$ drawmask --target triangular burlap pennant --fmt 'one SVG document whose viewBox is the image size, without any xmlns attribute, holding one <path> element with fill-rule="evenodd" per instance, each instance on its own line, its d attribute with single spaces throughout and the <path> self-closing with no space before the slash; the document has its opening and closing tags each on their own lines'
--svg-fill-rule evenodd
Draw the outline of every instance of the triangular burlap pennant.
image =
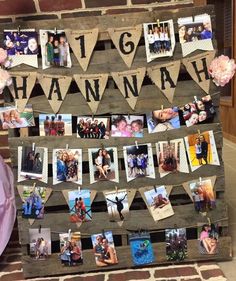
<svg viewBox="0 0 236 281">
<path fill-rule="evenodd" d="M 96 27 L 95 29 L 87 30 L 79 30 L 65 29 L 66 36 L 69 43 L 72 49 L 74 54 L 83 70 L 86 71 L 89 64 L 92 53 L 97 41 L 98 35 L 98 31 L 99 31 Z"/>
<path fill-rule="evenodd" d="M 168 63 L 159 65 L 157 65 L 146 69 L 149 77 L 150 77 L 152 81 L 164 94 L 168 100 L 168 101 L 172 103 L 176 86 L 178 78 L 180 67 L 180 60 L 179 60 Z"/>
<path fill-rule="evenodd" d="M 205 52 L 201 54 L 191 57 L 183 59 L 182 58 L 182 63 L 185 65 L 186 69 L 192 78 L 207 94 L 209 93 L 210 85 L 210 80 L 211 82 L 210 76 L 208 72 L 208 69 L 211 62 L 214 59 L 216 51 L 212 51 L 210 52 Z"/>
<path fill-rule="evenodd" d="M 139 68 L 135 70 L 130 70 L 122 72 L 111 72 L 111 74 L 117 86 L 128 103 L 130 107 L 134 110 L 135 107 L 138 99 L 142 84 L 145 75 L 146 69 L 147 68 Z"/>
<path fill-rule="evenodd" d="M 193 201 L 192 193 L 190 188 L 190 184 L 196 182 L 200 180 L 198 179 L 194 179 L 196 180 L 190 180 L 192 181 L 185 182 L 182 184 L 187 194 L 188 194 L 192 201 Z M 211 180 L 213 188 L 213 190 L 215 185 L 216 179 L 217 177 L 215 176 L 211 176 L 213 177 L 205 177 L 201 179 L 203 181 L 209 179 Z"/>
<path fill-rule="evenodd" d="M 128 67 L 131 67 L 136 50 L 137 47 L 142 33 L 142 28 L 141 24 L 136 26 L 128 27 L 122 28 L 124 27 L 118 28 L 108 28 L 107 30 L 111 39 L 113 42 L 120 55 Z"/>
<path fill-rule="evenodd" d="M 25 201 L 24 192 L 24 186 L 22 185 L 17 185 L 17 190 L 19 194 L 22 201 L 23 202 Z M 45 192 L 46 192 L 44 200 L 44 206 L 45 204 L 49 198 L 52 192 L 52 188 L 47 188 L 49 187 L 45 188 Z M 27 186 L 27 189 L 28 187 L 30 191 L 34 191 L 35 189 L 35 185 L 33 186 Z M 32 225 L 34 223 L 35 219 L 28 219 L 29 224 Z"/>
<path fill-rule="evenodd" d="M 12 83 L 10 87 L 9 88 L 17 104 L 17 107 L 19 111 L 23 111 L 27 103 L 32 91 L 36 81 L 37 76 L 37 72 L 11 72 L 12 79 Z"/>
<path fill-rule="evenodd" d="M 45 94 L 54 113 L 58 113 L 62 103 L 64 100 L 68 91 L 72 80 L 71 76 L 51 75 L 43 75 L 39 74 L 38 77 L 39 82 Z"/>
<path fill-rule="evenodd" d="M 62 190 L 62 193 L 69 207 L 69 192 L 74 190 Z M 90 190 L 90 198 L 91 206 L 96 196 L 97 192 L 98 191 L 92 190 Z M 82 222 L 81 220 L 81 222 L 77 222 L 75 223 L 79 229 L 80 225 L 81 227 Z"/>
<path fill-rule="evenodd" d="M 93 114 L 97 113 L 96 112 L 105 90 L 108 78 L 108 74 L 104 73 L 102 74 L 98 74 L 84 75 L 76 74 L 73 76 L 82 94 L 86 100 Z"/>
<path fill-rule="evenodd" d="M 130 209 L 130 207 L 136 194 L 136 189 L 126 189 L 127 193 L 128 203 Z M 121 228 L 122 224 L 123 226 L 124 220 L 122 221 L 117 221 L 117 223 Z M 103 191 L 104 196 L 106 199 L 106 194 L 111 191 L 109 190 L 105 190 L 107 191 Z M 119 190 L 116 191 L 119 192 Z M 124 190 L 123 188 L 122 190 Z"/>
</svg>

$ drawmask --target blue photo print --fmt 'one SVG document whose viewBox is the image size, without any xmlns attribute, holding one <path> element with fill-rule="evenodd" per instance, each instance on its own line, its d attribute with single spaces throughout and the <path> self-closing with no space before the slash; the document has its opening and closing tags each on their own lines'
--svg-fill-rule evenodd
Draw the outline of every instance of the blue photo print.
<svg viewBox="0 0 236 281">
<path fill-rule="evenodd" d="M 91 208 L 90 191 L 88 190 L 75 190 L 73 191 L 69 191 L 68 194 L 69 199 L 70 217 L 70 221 L 73 222 L 77 222 L 88 221 L 92 219 Z"/>
<path fill-rule="evenodd" d="M 134 265 L 143 265 L 152 263 L 155 259 L 153 252 L 153 250 L 150 238 L 150 234 L 146 233 L 137 233 L 139 234 L 134 233 L 136 234 L 132 234 L 129 236 L 129 240 L 131 251 L 131 253 Z"/>
</svg>

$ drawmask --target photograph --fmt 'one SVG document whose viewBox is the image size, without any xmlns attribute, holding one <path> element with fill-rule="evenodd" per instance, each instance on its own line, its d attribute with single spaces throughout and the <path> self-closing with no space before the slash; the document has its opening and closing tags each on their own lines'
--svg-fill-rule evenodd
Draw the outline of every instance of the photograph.
<svg viewBox="0 0 236 281">
<path fill-rule="evenodd" d="M 39 128 L 40 136 L 71 136 L 72 134 L 72 115 L 70 114 L 39 114 Z"/>
<path fill-rule="evenodd" d="M 117 256 L 113 239 L 113 236 L 111 231 L 106 231 L 103 233 L 95 234 L 91 236 L 91 238 L 93 246 L 93 252 L 95 257 L 95 261 L 97 266 L 101 267 L 118 264 L 118 260 Z"/>
<path fill-rule="evenodd" d="M 24 147 L 20 146 L 18 148 L 18 181 L 20 181 L 30 179 L 36 179 L 40 180 L 44 182 L 47 182 L 48 160 L 48 149 L 44 147 L 34 147 L 34 151 L 32 145 L 31 147 L 25 146 Z"/>
<path fill-rule="evenodd" d="M 202 124 L 209 123 L 213 122 L 214 117 L 216 112 L 210 95 L 200 98 L 196 97 L 194 101 L 187 104 L 183 107 L 181 109 L 183 113 L 183 117 L 185 121 L 186 126 L 189 127 L 196 124 L 200 123 Z"/>
<path fill-rule="evenodd" d="M 189 183 L 189 187 L 191 191 L 194 204 L 194 207 L 197 212 L 206 212 L 208 211 L 216 208 L 216 198 L 213 185 L 211 179 L 207 179 L 205 180 L 197 180 L 199 181 Z"/>
<path fill-rule="evenodd" d="M 191 169 L 193 171 L 204 165 L 210 164 L 211 165 L 220 165 L 219 159 L 218 157 L 217 148 L 215 142 L 213 131 L 208 131 L 198 134 L 198 133 L 191 135 L 185 137 L 185 143 Z"/>
<path fill-rule="evenodd" d="M 144 177 L 155 178 L 154 162 L 153 161 L 152 147 L 151 142 L 147 144 L 129 146 L 125 146 L 123 147 L 124 155 L 125 166 L 127 181 L 128 182 L 132 180 L 140 177 Z"/>
<path fill-rule="evenodd" d="M 142 138 L 143 136 L 144 118 L 143 116 L 127 115 L 112 115 L 112 119 L 111 134 L 112 137 L 131 137 Z"/>
<path fill-rule="evenodd" d="M 180 261 L 184 260 L 187 256 L 187 246 L 186 229 L 184 228 L 180 228 L 178 229 L 166 229 L 165 231 L 166 251 L 167 261 Z"/>
<path fill-rule="evenodd" d="M 73 222 L 80 222 L 89 221 L 92 219 L 91 208 L 90 192 L 91 191 L 83 189 L 85 190 L 79 190 L 69 191 L 68 194 L 69 201 L 70 217 L 70 221 Z"/>
<path fill-rule="evenodd" d="M 107 206 L 108 213 L 109 215 L 110 221 L 122 221 L 127 219 L 129 215 L 129 206 L 127 190 L 126 189 L 122 189 L 122 190 L 107 192 L 106 191 L 105 195 Z"/>
<path fill-rule="evenodd" d="M 20 113 L 16 106 L 0 107 L 0 128 L 4 129 L 21 128 L 30 127 L 35 126 L 35 124 L 33 112 L 32 105 L 26 105 L 24 111 Z"/>
<path fill-rule="evenodd" d="M 40 260 L 44 260 L 48 258 L 51 254 L 51 235 L 50 228 L 37 228 L 35 229 L 29 229 L 30 250 L 30 255 L 33 259 Z"/>
<path fill-rule="evenodd" d="M 160 177 L 164 177 L 170 173 L 181 172 L 185 173 L 189 173 L 189 171 L 187 159 L 185 151 L 185 148 L 183 139 L 174 139 L 176 140 L 166 141 L 161 141 L 157 143 L 156 144 L 157 156 L 158 164 L 158 168 L 160 175 Z"/>
<path fill-rule="evenodd" d="M 173 56 L 173 54 L 175 46 L 175 36 L 174 29 L 173 20 L 167 20 L 169 21 L 165 21 L 150 23 L 143 23 L 144 35 L 146 52 L 147 62 L 150 62 L 155 59 L 158 58 L 169 56 Z"/>
<path fill-rule="evenodd" d="M 81 233 L 79 232 L 72 232 L 68 231 L 68 233 L 63 233 L 59 234 L 60 244 L 60 260 L 62 265 L 65 266 L 75 266 L 83 263 L 82 249 L 81 238 Z"/>
<path fill-rule="evenodd" d="M 170 201 L 168 197 L 169 197 L 166 190 L 165 186 L 154 186 L 154 188 L 145 192 L 144 193 L 144 197 L 145 196 L 148 208 L 155 222 L 171 216 L 174 215 L 174 212 Z"/>
<path fill-rule="evenodd" d="M 42 57 L 42 68 L 45 69 L 53 66 L 54 67 L 66 67 L 71 68 L 72 64 L 71 60 L 69 43 L 68 42 L 64 31 L 62 30 L 41 30 L 39 31 L 40 37 L 40 41 Z"/>
<path fill-rule="evenodd" d="M 53 149 L 52 153 L 53 157 L 53 185 L 63 182 L 73 182 L 78 184 L 82 184 L 82 149 Z"/>
<path fill-rule="evenodd" d="M 79 138 L 83 138 L 102 139 L 109 139 L 110 135 L 110 118 L 103 118 L 97 117 L 95 118 L 87 116 L 79 116 L 77 119 L 77 137 Z"/>
<path fill-rule="evenodd" d="M 152 111 L 150 114 L 147 114 L 147 119 L 148 131 L 149 133 L 153 133 L 167 131 L 173 129 L 178 129 L 183 124 L 180 124 L 179 109 L 178 107 L 174 107 L 172 108 L 168 108 L 157 110 Z"/>
<path fill-rule="evenodd" d="M 22 216 L 23 218 L 32 219 L 43 219 L 44 215 L 44 208 L 46 193 L 46 189 L 45 187 L 41 187 L 35 186 L 37 187 L 27 186 L 23 186 L 23 197 L 22 212 Z"/>
<path fill-rule="evenodd" d="M 140 232 L 142 233 L 137 233 L 129 234 L 129 241 L 131 252 L 133 263 L 135 265 L 142 265 L 149 264 L 155 261 L 150 235 L 149 233 L 144 233 Z"/>
<path fill-rule="evenodd" d="M 90 184 L 100 181 L 110 181 L 119 182 L 118 160 L 117 148 L 115 147 L 109 147 L 105 148 L 92 148 L 88 149 L 89 162 L 90 178 Z"/>
<path fill-rule="evenodd" d="M 200 254 L 213 255 L 218 253 L 219 235 L 219 226 L 212 223 L 213 224 L 204 224 L 198 228 L 198 238 L 199 242 L 198 246 Z"/>
</svg>

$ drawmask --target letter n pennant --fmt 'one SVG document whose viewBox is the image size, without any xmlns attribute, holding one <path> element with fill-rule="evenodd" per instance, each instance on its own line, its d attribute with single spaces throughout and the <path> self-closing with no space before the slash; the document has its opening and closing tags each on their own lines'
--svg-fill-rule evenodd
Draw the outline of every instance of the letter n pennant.
<svg viewBox="0 0 236 281">
<path fill-rule="evenodd" d="M 147 68 L 139 68 L 135 70 L 130 70 L 122 72 L 112 72 L 111 74 L 117 86 L 128 103 L 130 107 L 134 110 L 135 107 L 138 99 L 142 84 L 145 75 L 146 69 Z"/>
<path fill-rule="evenodd" d="M 111 39 L 113 42 L 120 55 L 124 61 L 126 65 L 130 68 L 132 64 L 136 50 L 137 47 L 142 33 L 142 25 L 138 25 L 133 27 L 109 28 L 107 30 Z"/>
<path fill-rule="evenodd" d="M 158 65 L 151 67 L 147 69 L 148 76 L 150 77 L 152 81 L 164 94 L 170 103 L 172 103 L 173 102 L 174 94 L 176 86 L 180 68 L 180 60 L 176 61 L 174 61 L 166 64 Z"/>
<path fill-rule="evenodd" d="M 38 77 L 39 82 L 45 94 L 52 109 L 54 113 L 58 113 L 62 103 L 64 100 L 68 91 L 72 80 L 72 76 L 48 75 L 43 75 L 39 74 Z"/>
<path fill-rule="evenodd" d="M 84 75 L 76 74 L 73 76 L 82 94 L 86 100 L 93 114 L 97 113 L 96 112 L 105 90 L 108 78 L 108 74 L 98 74 Z"/>
</svg>

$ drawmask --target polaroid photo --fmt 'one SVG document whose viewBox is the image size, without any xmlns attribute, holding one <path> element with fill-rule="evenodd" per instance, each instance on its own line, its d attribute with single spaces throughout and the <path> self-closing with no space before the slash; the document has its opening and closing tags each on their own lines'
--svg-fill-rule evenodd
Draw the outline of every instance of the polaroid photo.
<svg viewBox="0 0 236 281">
<path fill-rule="evenodd" d="M 166 249 L 166 253 L 167 261 L 180 261 L 184 260 L 187 256 L 187 246 L 186 229 L 184 228 L 181 228 L 177 229 L 166 229 L 165 232 Z"/>
<path fill-rule="evenodd" d="M 219 249 L 219 226 L 212 223 L 213 224 L 204 224 L 199 225 L 198 230 L 198 245 L 199 253 L 203 255 L 213 255 L 218 254 Z"/>
<path fill-rule="evenodd" d="M 173 56 L 173 54 L 175 46 L 175 34 L 174 29 L 173 20 L 168 20 L 166 21 L 157 22 L 151 23 L 144 23 L 143 26 L 144 32 L 145 46 L 146 52 L 147 62 L 150 62 L 155 59 L 158 58 L 170 56 Z"/>
<path fill-rule="evenodd" d="M 112 137 L 131 137 L 142 138 L 143 136 L 144 118 L 143 116 L 139 116 L 131 115 L 130 116 L 126 115 L 113 115 L 111 119 L 112 119 L 111 134 Z"/>
<path fill-rule="evenodd" d="M 109 215 L 110 221 L 122 221 L 127 220 L 127 219 L 129 216 L 129 206 L 127 190 L 126 189 L 122 189 L 122 190 L 107 192 L 104 194 L 106 199 L 108 213 Z"/>
<path fill-rule="evenodd" d="M 94 118 L 89 116 L 81 116 L 77 117 L 77 136 L 78 138 L 99 139 L 109 139 L 110 135 L 110 118 L 102 118 L 98 117 Z"/>
<path fill-rule="evenodd" d="M 167 192 L 165 186 L 154 186 L 154 188 L 145 192 L 144 193 L 144 194 L 148 208 L 155 222 L 171 216 L 174 215 L 174 212 Z"/>
<path fill-rule="evenodd" d="M 82 184 L 82 149 L 53 149 L 53 183 L 54 185 L 63 182 L 73 182 L 77 184 Z"/>
<path fill-rule="evenodd" d="M 38 260 L 45 260 L 50 254 L 51 256 L 51 235 L 50 228 L 38 228 L 36 229 L 29 229 L 30 249 L 30 256 L 35 259 Z"/>
<path fill-rule="evenodd" d="M 115 147 L 109 147 L 105 148 L 94 148 L 88 149 L 89 162 L 90 176 L 90 184 L 101 181 L 108 181 L 119 182 L 118 158 L 117 149 L 116 147 Z"/>
<path fill-rule="evenodd" d="M 183 113 L 183 117 L 185 121 L 186 126 L 189 127 L 200 123 L 202 124 L 209 123 L 213 122 L 214 117 L 216 112 L 210 95 L 207 95 L 207 96 L 200 98 L 195 97 L 194 101 L 187 104 L 183 107 L 181 109 Z"/>
<path fill-rule="evenodd" d="M 38 37 L 37 32 L 33 29 L 24 29 L 20 30 L 13 29 L 9 30 L 4 30 L 3 34 L 4 36 L 4 48 L 7 52 L 10 63 L 9 67 L 11 68 L 24 63 L 33 67 L 38 68 L 38 57 L 37 59 L 38 51 Z"/>
<path fill-rule="evenodd" d="M 72 134 L 72 115 L 70 114 L 39 114 L 39 130 L 40 136 L 71 136 Z"/>
<path fill-rule="evenodd" d="M 47 176 L 48 168 L 48 149 L 44 147 L 37 147 L 19 146 L 18 149 L 18 182 L 31 179 L 36 179 L 43 182 L 47 183 L 48 175 Z"/>
<path fill-rule="evenodd" d="M 197 212 L 207 212 L 216 208 L 216 197 L 213 184 L 212 183 L 211 179 L 202 180 L 200 179 L 201 180 L 190 182 L 189 184 L 189 188 L 190 188 L 194 204 L 194 207 Z"/>
<path fill-rule="evenodd" d="M 179 41 L 181 45 L 182 49 L 183 56 L 185 56 L 189 54 L 198 49 L 203 50 L 214 50 L 212 42 L 213 35 L 212 30 L 211 19 L 210 15 L 206 14 L 201 14 L 203 15 L 198 15 L 193 18 L 194 17 L 179 18 L 178 20 L 179 36 Z"/>
<path fill-rule="evenodd" d="M 68 43 L 64 30 L 39 30 L 40 37 L 40 41 L 42 57 L 42 69 L 46 69 L 53 66 L 54 67 L 64 67 L 71 68 L 72 64 L 71 60 L 69 43 Z"/>
<path fill-rule="evenodd" d="M 82 189 L 84 190 L 79 190 L 69 191 L 68 194 L 69 201 L 70 217 L 70 221 L 73 222 L 80 222 L 89 221 L 92 219 L 91 206 L 90 191 L 88 190 Z"/>
<path fill-rule="evenodd" d="M 125 146 L 123 147 L 124 155 L 125 166 L 127 181 L 128 182 L 137 178 L 143 177 L 154 178 L 155 178 L 154 162 L 153 159 L 152 147 L 151 143 L 147 143 L 147 144 L 129 146 Z"/>
<path fill-rule="evenodd" d="M 158 164 L 158 168 L 160 175 L 161 178 L 169 174 L 170 173 L 180 172 L 185 173 L 189 173 L 188 163 L 187 160 L 185 148 L 183 139 L 174 139 L 176 140 L 166 141 L 161 141 L 157 143 L 156 144 L 157 156 Z"/>
<path fill-rule="evenodd" d="M 93 246 L 93 250 L 95 258 L 96 265 L 100 267 L 101 267 L 118 264 L 118 260 L 117 256 L 113 239 L 112 231 L 106 231 L 103 233 L 95 234 L 91 236 L 91 238 Z"/>
<path fill-rule="evenodd" d="M 41 187 L 35 186 L 37 187 L 27 186 L 23 186 L 23 197 L 22 212 L 22 216 L 23 218 L 32 219 L 43 219 L 44 215 L 44 207 L 46 195 L 46 189 L 45 187 Z"/>
<path fill-rule="evenodd" d="M 143 265 L 153 263 L 155 260 L 150 235 L 149 233 L 135 233 L 129 235 L 129 241 L 131 252 L 133 263 L 135 265 Z"/>
<path fill-rule="evenodd" d="M 168 108 L 157 110 L 152 111 L 151 113 L 147 114 L 147 118 L 148 132 L 151 133 L 161 132 L 180 128 L 181 124 L 180 125 L 179 109 L 178 107 L 174 107 L 172 108 Z"/>
<path fill-rule="evenodd" d="M 24 111 L 22 112 L 19 111 L 16 106 L 0 107 L 0 128 L 5 129 L 18 128 L 22 128 L 35 126 L 35 124 L 33 112 L 32 105 L 26 105 Z"/>
<path fill-rule="evenodd" d="M 198 133 L 191 135 L 185 137 L 185 143 L 191 169 L 192 172 L 196 170 L 202 166 L 207 164 L 212 165 L 220 165 L 217 149 L 215 142 L 213 131 L 207 131 L 205 132 L 204 132 L 199 135 Z"/>
<path fill-rule="evenodd" d="M 70 232 L 70 231 L 67 233 L 63 233 L 59 234 L 60 244 L 60 256 L 61 264 L 65 266 L 74 266 L 79 265 L 83 263 L 82 247 L 81 240 L 81 233 L 79 232 Z"/>
</svg>

